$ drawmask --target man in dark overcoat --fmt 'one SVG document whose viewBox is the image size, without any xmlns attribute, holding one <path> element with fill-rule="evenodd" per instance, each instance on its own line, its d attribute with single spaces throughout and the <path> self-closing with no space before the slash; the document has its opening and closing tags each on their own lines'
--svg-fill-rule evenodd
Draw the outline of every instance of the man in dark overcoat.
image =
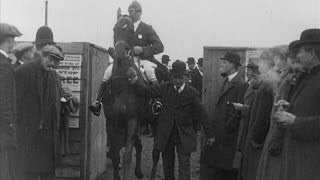
<svg viewBox="0 0 320 180">
<path fill-rule="evenodd" d="M 244 96 L 244 102 L 243 104 L 239 103 L 234 103 L 233 105 L 235 109 L 241 111 L 241 121 L 240 121 L 238 137 L 236 149 L 236 153 L 234 163 L 235 166 L 238 166 L 239 172 L 241 172 L 242 166 L 243 155 L 245 147 L 246 138 L 248 133 L 249 125 L 249 112 L 250 106 L 255 96 L 258 87 L 260 82 L 259 73 L 260 75 L 259 67 L 254 62 L 250 61 L 252 59 L 250 59 L 248 65 L 245 67 L 247 68 L 246 75 L 248 79 L 248 82 L 249 86 Z M 241 173 L 239 173 L 239 179 L 241 179 Z"/>
<path fill-rule="evenodd" d="M 11 66 L 8 54 L 12 49 L 15 43 L 15 37 L 18 37 L 22 35 L 17 28 L 11 25 L 4 23 L 0 23 L 0 180 L 15 180 L 17 179 L 15 170 L 16 166 L 16 150 L 17 146 L 16 131 L 15 127 L 16 125 L 16 97 L 15 88 L 14 71 Z"/>
<path fill-rule="evenodd" d="M 227 52 L 224 57 L 221 58 L 221 68 L 220 66 L 221 75 L 225 78 L 220 93 L 217 98 L 213 115 L 213 121 L 215 140 L 211 151 L 208 158 L 204 161 L 201 161 L 200 172 L 200 180 L 211 179 L 225 179 L 230 180 L 237 179 L 237 171 L 233 165 L 236 149 L 239 125 L 241 117 L 241 112 L 234 109 L 232 103 L 239 103 L 243 104 L 244 95 L 248 86 L 244 79 L 239 75 L 238 70 L 239 66 L 241 66 L 240 61 L 240 57 L 238 54 L 231 52 Z"/>
<path fill-rule="evenodd" d="M 197 146 L 196 133 L 193 128 L 193 119 L 197 119 L 203 123 L 204 131 L 208 138 L 208 143 L 212 144 L 214 140 L 212 127 L 203 106 L 201 104 L 196 89 L 186 84 L 186 76 L 187 72 L 185 63 L 178 60 L 173 63 L 171 72 L 172 78 L 170 82 L 160 84 L 147 87 L 138 82 L 134 86 L 137 94 L 147 97 L 161 98 L 163 106 L 159 119 L 155 139 L 155 145 L 154 147 L 162 152 L 164 170 L 165 180 L 171 180 L 175 179 L 174 175 L 175 153 L 175 148 L 177 151 L 179 162 L 179 180 L 190 180 L 190 161 L 191 153 L 195 151 Z M 131 79 L 131 83 L 135 83 L 136 77 Z"/>
<path fill-rule="evenodd" d="M 158 81 L 158 83 L 166 82 L 169 81 L 169 67 L 168 62 L 169 64 L 170 59 L 168 55 L 163 55 L 161 59 L 161 63 L 165 66 L 161 67 L 157 67 L 155 70 L 155 74 Z"/>
<path fill-rule="evenodd" d="M 290 44 L 289 49 L 298 49 L 297 57 L 297 61 L 302 64 L 305 70 L 298 78 L 296 82 L 292 87 L 289 93 L 289 101 L 290 105 L 286 110 L 276 112 L 273 117 L 279 125 L 285 128 L 284 138 L 282 148 L 280 167 L 280 179 L 285 180 L 297 180 L 301 179 L 308 180 L 315 180 L 320 178 L 320 171 L 319 167 L 320 157 L 320 98 L 319 94 L 320 90 L 320 29 L 307 29 L 301 33 L 300 40 L 294 41 Z"/>
<path fill-rule="evenodd" d="M 190 76 L 191 80 L 191 86 L 195 88 L 198 92 L 200 97 L 201 97 L 202 91 L 202 76 L 198 68 L 195 64 L 195 62 L 194 58 L 190 57 L 192 58 L 188 58 L 187 62 L 189 67 Z"/>
<path fill-rule="evenodd" d="M 60 113 L 61 107 L 60 100 L 62 96 L 61 82 L 59 77 L 56 72 L 52 69 L 56 67 L 63 58 L 63 56 L 59 50 L 54 46 L 49 45 L 42 48 L 40 56 L 30 62 L 24 64 L 17 69 L 15 75 L 17 95 L 18 122 L 21 130 L 21 135 L 22 147 L 25 163 L 25 176 L 27 180 L 40 178 L 41 179 L 54 179 L 55 175 L 55 167 L 60 163 L 60 150 L 59 135 Z"/>
</svg>

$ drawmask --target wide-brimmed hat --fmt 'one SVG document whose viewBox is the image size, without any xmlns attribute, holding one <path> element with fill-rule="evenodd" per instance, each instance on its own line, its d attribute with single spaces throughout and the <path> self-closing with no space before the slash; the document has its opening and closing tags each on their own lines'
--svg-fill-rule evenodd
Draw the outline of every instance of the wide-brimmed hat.
<svg viewBox="0 0 320 180">
<path fill-rule="evenodd" d="M 308 44 L 320 44 L 320 29 L 307 29 L 302 32 L 300 36 L 300 40 L 298 40 L 291 42 L 289 46 L 289 50 L 292 50 L 296 48 L 301 45 Z"/>
<path fill-rule="evenodd" d="M 203 58 L 199 58 L 197 63 L 198 65 L 198 66 L 202 67 L 203 65 Z"/>
<path fill-rule="evenodd" d="M 18 37 L 22 36 L 22 34 L 15 26 L 5 23 L 0 23 L 0 39 L 4 38 L 5 37 Z"/>
<path fill-rule="evenodd" d="M 176 60 L 176 61 L 172 63 L 172 69 L 170 70 L 170 74 L 174 76 L 180 76 L 187 75 L 186 63 L 180 60 Z"/>
<path fill-rule="evenodd" d="M 234 63 L 240 66 L 241 66 L 240 60 L 240 56 L 238 54 L 231 52 L 227 52 L 224 57 L 219 58 L 225 60 L 226 60 L 230 62 Z"/>
<path fill-rule="evenodd" d="M 167 55 L 163 55 L 161 59 L 163 63 L 164 62 L 169 62 L 170 60 L 169 56 Z"/>
<path fill-rule="evenodd" d="M 42 49 L 42 53 L 46 55 L 52 56 L 53 57 L 60 61 L 64 59 L 64 57 L 60 50 L 56 47 L 52 45 L 48 45 L 46 46 Z"/>
<path fill-rule="evenodd" d="M 43 26 L 39 28 L 36 34 L 36 38 L 34 43 L 35 45 L 42 44 L 55 44 L 54 40 L 53 39 L 53 33 L 51 29 L 47 26 Z"/>
<path fill-rule="evenodd" d="M 187 60 L 187 64 L 194 64 L 195 63 L 195 59 L 193 57 L 189 57 Z"/>
</svg>

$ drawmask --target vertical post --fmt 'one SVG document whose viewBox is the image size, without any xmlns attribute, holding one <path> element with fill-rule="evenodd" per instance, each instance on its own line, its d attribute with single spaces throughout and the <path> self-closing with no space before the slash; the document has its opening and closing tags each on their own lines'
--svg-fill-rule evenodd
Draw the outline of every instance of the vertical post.
<svg viewBox="0 0 320 180">
<path fill-rule="evenodd" d="M 48 17 L 48 1 L 46 0 L 45 3 L 45 24 L 47 27 L 48 23 L 48 19 L 47 21 Z"/>
</svg>

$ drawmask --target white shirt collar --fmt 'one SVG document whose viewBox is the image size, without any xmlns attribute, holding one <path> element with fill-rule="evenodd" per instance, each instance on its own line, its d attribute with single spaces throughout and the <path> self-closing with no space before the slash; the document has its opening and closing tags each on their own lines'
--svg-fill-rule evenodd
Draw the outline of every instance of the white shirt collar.
<svg viewBox="0 0 320 180">
<path fill-rule="evenodd" d="M 228 75 L 228 81 L 231 82 L 233 78 L 234 79 L 235 78 L 238 73 L 239 72 L 235 72 L 235 73 Z"/>
<path fill-rule="evenodd" d="M 1 49 L 0 50 L 1 55 L 2 53 L 7 59 L 9 57 L 7 53 Z"/>
<path fill-rule="evenodd" d="M 141 22 L 141 19 L 139 20 L 138 21 L 134 23 L 134 31 L 135 33 L 137 29 Z"/>
<path fill-rule="evenodd" d="M 183 85 L 178 89 L 178 93 L 180 93 L 184 90 L 185 86 L 185 83 L 183 83 Z M 177 90 L 177 88 L 178 87 L 174 86 L 175 90 Z"/>
</svg>

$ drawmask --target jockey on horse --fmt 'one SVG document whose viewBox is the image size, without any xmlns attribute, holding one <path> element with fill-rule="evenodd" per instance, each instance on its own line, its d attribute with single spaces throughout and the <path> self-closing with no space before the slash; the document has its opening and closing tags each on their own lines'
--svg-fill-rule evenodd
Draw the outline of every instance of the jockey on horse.
<svg viewBox="0 0 320 180">
<path fill-rule="evenodd" d="M 155 74 L 155 69 L 157 66 L 164 66 L 154 58 L 154 55 L 158 54 L 163 52 L 164 48 L 162 43 L 159 37 L 156 32 L 151 25 L 149 25 L 141 21 L 142 9 L 141 5 L 137 1 L 133 1 L 129 6 L 128 10 L 130 18 L 131 18 L 134 24 L 134 37 L 133 41 L 134 47 L 133 46 L 134 59 L 137 66 L 141 68 L 145 79 L 152 84 L 158 83 Z M 111 63 L 106 70 L 102 81 L 99 88 L 98 95 L 96 100 L 89 108 L 95 115 L 99 116 L 101 111 L 102 98 L 104 93 L 107 89 L 109 80 L 111 79 L 113 65 Z M 113 51 L 109 49 L 110 55 L 113 56 Z"/>
</svg>

